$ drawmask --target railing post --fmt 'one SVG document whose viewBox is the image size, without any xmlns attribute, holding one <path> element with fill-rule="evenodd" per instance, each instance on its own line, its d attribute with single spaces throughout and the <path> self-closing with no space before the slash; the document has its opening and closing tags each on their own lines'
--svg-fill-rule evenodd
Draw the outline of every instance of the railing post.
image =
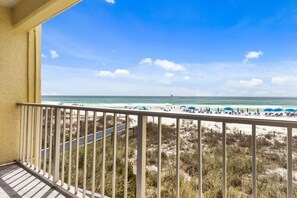
<svg viewBox="0 0 297 198">
<path fill-rule="evenodd" d="M 256 159 L 257 145 L 256 130 L 256 126 L 254 123 L 252 126 L 252 197 L 255 198 L 257 197 L 257 166 Z"/>
<path fill-rule="evenodd" d="M 38 171 L 39 173 L 42 169 L 41 165 L 42 159 L 42 150 L 41 152 L 42 148 L 43 132 L 43 107 L 41 107 L 40 110 L 40 119 L 39 117 L 40 123 L 39 122 L 40 126 L 39 125 L 40 129 L 39 144 L 39 154 L 38 152 L 39 158 Z"/>
<path fill-rule="evenodd" d="M 179 172 L 180 166 L 180 120 L 181 119 L 177 118 L 176 123 L 176 198 L 179 198 L 180 196 L 180 176 Z"/>
<path fill-rule="evenodd" d="M 223 198 L 227 198 L 227 148 L 226 139 L 227 141 L 226 132 L 226 124 L 224 121 L 222 124 L 222 137 L 223 135 L 222 142 L 223 148 L 222 152 L 223 164 Z"/>
<path fill-rule="evenodd" d="M 23 154 L 22 149 L 23 151 L 23 146 L 24 130 L 23 126 L 24 124 L 24 107 L 22 104 L 21 108 L 20 117 L 20 132 L 19 147 L 19 159 L 23 164 Z"/>
<path fill-rule="evenodd" d="M 162 144 L 162 118 L 160 117 L 158 117 L 158 169 L 157 190 L 157 198 L 161 198 L 161 173 L 162 171 L 161 166 L 161 162 L 162 154 L 161 156 L 162 146 L 161 148 Z"/>
<path fill-rule="evenodd" d="M 115 198 L 116 196 L 116 164 L 117 148 L 117 115 L 118 114 L 114 113 L 114 121 L 113 125 L 114 125 L 113 129 L 112 140 L 112 157 L 113 161 L 112 176 L 112 198 Z"/>
<path fill-rule="evenodd" d="M 202 198 L 203 194 L 202 189 L 202 133 L 201 120 L 198 120 L 197 127 L 198 125 L 197 133 L 198 131 L 198 174 L 199 182 L 198 197 L 201 198 Z"/>
<path fill-rule="evenodd" d="M 127 198 L 128 184 L 128 168 L 129 158 L 128 160 L 129 154 L 129 121 L 130 123 L 129 118 L 129 114 L 126 114 L 125 122 L 126 120 L 125 129 L 125 170 L 124 175 L 125 173 L 124 178 L 124 198 Z"/>
<path fill-rule="evenodd" d="M 106 156 L 106 124 L 107 126 L 106 117 L 107 117 L 105 111 L 103 114 L 103 127 L 102 144 L 102 167 L 101 184 L 101 197 L 105 197 L 105 174 L 106 170 L 105 168 Z"/>
<path fill-rule="evenodd" d="M 54 142 L 53 159 L 53 183 L 55 184 L 59 179 L 59 168 L 60 150 L 60 131 L 61 125 L 60 127 L 61 121 L 61 108 L 56 108 L 55 111 L 55 125 Z"/>
<path fill-rule="evenodd" d="M 138 119 L 137 136 L 137 180 L 136 197 L 139 198 L 144 198 L 145 196 L 145 185 L 146 179 L 145 181 L 146 165 L 146 133 L 147 117 L 143 115 L 138 115 Z"/>
<path fill-rule="evenodd" d="M 35 132 L 35 148 L 34 161 L 35 159 L 34 166 L 35 170 L 39 169 L 40 168 L 39 165 L 40 158 L 39 157 L 39 149 L 40 151 L 39 143 L 41 132 L 40 127 L 39 129 L 40 125 L 40 107 L 36 107 L 35 110 L 35 116 L 34 114 L 35 118 L 35 128 L 34 126 Z"/>
<path fill-rule="evenodd" d="M 26 106 L 24 106 L 24 110 L 23 114 L 24 118 L 23 123 L 23 142 L 22 146 L 23 144 L 22 149 L 22 158 L 21 160 L 23 164 L 26 160 L 26 150 L 27 144 L 26 146 L 27 141 L 26 140 L 28 136 L 27 129 L 27 122 L 28 122 L 27 118 L 28 114 L 27 115 L 28 109 L 28 107 Z"/>
<path fill-rule="evenodd" d="M 293 193 L 292 178 L 292 129 L 293 128 L 289 127 L 287 129 L 287 176 L 287 198 L 289 198 L 293 197 Z"/>
</svg>

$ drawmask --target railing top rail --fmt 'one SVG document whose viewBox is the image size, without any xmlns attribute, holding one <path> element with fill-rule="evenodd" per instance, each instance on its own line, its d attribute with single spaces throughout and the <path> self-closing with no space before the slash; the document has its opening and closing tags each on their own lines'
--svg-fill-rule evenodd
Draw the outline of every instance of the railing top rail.
<svg viewBox="0 0 297 198">
<path fill-rule="evenodd" d="M 160 117 L 185 119 L 206 121 L 219 122 L 231 123 L 242 124 L 246 124 L 281 127 L 286 127 L 297 128 L 297 119 L 291 118 L 277 117 L 243 116 L 230 115 L 220 114 L 210 114 L 196 113 L 174 112 L 153 111 L 125 109 L 109 108 L 86 107 L 78 106 L 58 105 L 35 103 L 17 103 L 18 106 L 31 106 L 40 107 L 57 108 L 78 110 L 85 111 L 90 111 L 112 113 L 124 114 L 135 115 L 139 115 Z"/>
</svg>

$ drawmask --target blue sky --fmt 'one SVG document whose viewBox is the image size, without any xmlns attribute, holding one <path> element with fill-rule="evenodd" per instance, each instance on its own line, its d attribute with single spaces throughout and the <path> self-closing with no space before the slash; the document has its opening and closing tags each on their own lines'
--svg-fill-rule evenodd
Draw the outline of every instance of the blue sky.
<svg viewBox="0 0 297 198">
<path fill-rule="evenodd" d="M 141 0 L 85 0 L 43 24 L 42 47 L 42 95 L 144 95 L 157 96 L 161 95 L 202 96 L 297 96 L 296 88 L 297 84 L 297 2 L 285 0 L 281 1 L 261 0 L 219 0 L 212 1 L 198 0 Z"/>
</svg>

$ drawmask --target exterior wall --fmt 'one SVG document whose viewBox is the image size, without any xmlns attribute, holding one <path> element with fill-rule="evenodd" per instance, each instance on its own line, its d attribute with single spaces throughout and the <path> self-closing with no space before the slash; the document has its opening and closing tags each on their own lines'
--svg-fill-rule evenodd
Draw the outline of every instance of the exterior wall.
<svg viewBox="0 0 297 198">
<path fill-rule="evenodd" d="M 18 159 L 19 153 L 19 139 L 20 117 L 20 110 L 15 103 L 22 102 L 40 102 L 40 32 L 40 27 L 30 31 L 22 31 L 13 27 L 11 18 L 12 14 L 12 10 L 0 6 L 0 164 L 11 162 Z"/>
</svg>

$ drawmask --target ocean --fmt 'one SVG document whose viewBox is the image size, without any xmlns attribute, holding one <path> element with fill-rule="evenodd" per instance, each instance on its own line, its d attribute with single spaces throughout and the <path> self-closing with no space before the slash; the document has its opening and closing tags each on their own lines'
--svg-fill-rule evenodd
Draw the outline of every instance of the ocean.
<svg viewBox="0 0 297 198">
<path fill-rule="evenodd" d="M 228 107 L 244 109 L 247 108 L 254 109 L 275 108 L 297 108 L 297 97 L 230 97 L 191 97 L 169 96 L 42 96 L 42 102 L 45 103 L 60 104 L 62 103 L 66 105 L 76 104 L 80 104 L 85 106 L 118 108 L 131 107 L 135 106 L 140 105 L 151 107 L 163 107 L 175 105 L 183 105 L 201 107 L 208 107 L 212 109 Z"/>
</svg>

